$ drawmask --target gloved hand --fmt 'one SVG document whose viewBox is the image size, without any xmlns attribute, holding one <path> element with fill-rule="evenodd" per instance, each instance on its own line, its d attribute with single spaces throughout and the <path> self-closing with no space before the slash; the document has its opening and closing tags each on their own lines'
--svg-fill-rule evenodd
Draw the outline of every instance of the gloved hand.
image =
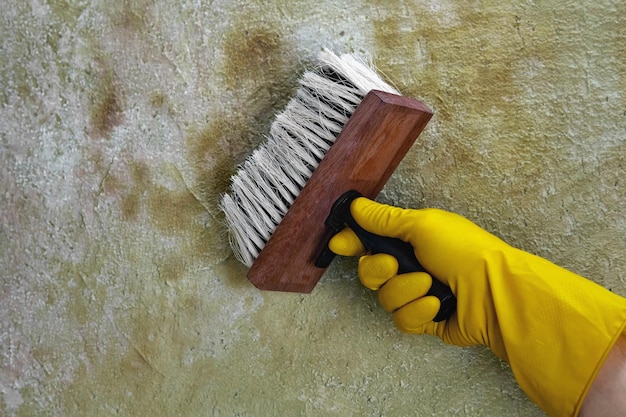
<svg viewBox="0 0 626 417">
<path fill-rule="evenodd" d="M 417 258 L 430 274 L 449 286 L 457 298 L 457 311 L 447 320 L 438 323 L 431 321 L 440 307 L 437 297 L 425 296 L 431 284 L 431 275 L 421 272 L 397 275 L 397 262 L 389 255 L 381 254 L 361 256 L 358 267 L 359 278 L 366 287 L 379 291 L 379 299 L 384 309 L 392 313 L 394 322 L 402 331 L 419 334 L 425 333 L 439 336 L 444 342 L 461 346 L 486 345 L 501 359 L 508 361 L 519 384 L 526 394 L 550 416 L 576 416 L 586 394 L 609 351 L 623 331 L 626 323 L 626 300 L 594 283 L 541 258 L 515 248 L 459 215 L 436 209 L 409 210 L 380 204 L 364 198 L 358 198 L 351 203 L 351 213 L 357 223 L 365 229 L 379 235 L 399 238 L 412 244 Z M 329 246 L 333 252 L 346 256 L 363 255 L 364 248 L 354 233 L 347 228 L 332 239 Z"/>
</svg>

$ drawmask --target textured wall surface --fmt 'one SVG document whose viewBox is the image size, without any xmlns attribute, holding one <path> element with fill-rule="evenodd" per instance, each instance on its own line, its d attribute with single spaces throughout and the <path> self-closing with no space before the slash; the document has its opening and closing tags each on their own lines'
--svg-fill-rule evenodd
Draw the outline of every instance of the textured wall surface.
<svg viewBox="0 0 626 417">
<path fill-rule="evenodd" d="M 382 193 L 379 200 L 406 206 L 444 208 L 464 215 L 517 246 L 543 256 L 626 296 L 626 3 L 605 0 L 516 2 L 443 0 L 249 1 L 238 0 L 126 1 L 5 0 L 0 7 L 0 414 L 8 416 L 419 416 L 542 416 L 516 386 L 508 367 L 483 348 L 448 347 L 435 338 L 404 335 L 395 330 L 373 294 L 359 285 L 353 260 L 336 261 L 311 295 L 266 293 L 252 287 L 232 255 L 217 203 L 238 163 L 260 143 L 272 119 L 292 95 L 299 77 L 323 47 L 370 56 L 381 72 L 405 94 L 426 102 L 436 114 Z"/>
</svg>

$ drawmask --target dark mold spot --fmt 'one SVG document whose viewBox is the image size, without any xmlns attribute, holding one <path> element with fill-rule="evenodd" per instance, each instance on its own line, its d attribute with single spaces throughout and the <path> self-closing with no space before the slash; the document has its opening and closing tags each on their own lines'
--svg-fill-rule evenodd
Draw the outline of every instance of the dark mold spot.
<svg viewBox="0 0 626 417">
<path fill-rule="evenodd" d="M 140 33 L 146 28 L 146 22 L 150 17 L 152 2 L 144 0 L 122 0 L 124 1 L 111 3 L 115 5 L 110 12 L 113 19 L 113 23 L 121 29 L 131 32 Z"/>
<path fill-rule="evenodd" d="M 292 57 L 283 42 L 281 34 L 270 28 L 261 27 L 253 29 L 244 30 L 235 28 L 226 34 L 224 45 L 224 50 L 226 57 L 222 71 L 226 86 L 234 95 L 233 104 L 241 103 L 236 111 L 246 116 L 254 126 L 264 132 L 269 129 L 269 125 L 273 119 L 274 114 L 284 106 L 294 93 L 300 73 L 293 63 L 298 61 Z"/>
<path fill-rule="evenodd" d="M 175 235 L 183 231 L 188 230 L 194 226 L 194 218 L 204 212 L 204 208 L 189 191 L 172 191 L 158 185 L 152 184 L 147 195 L 147 208 L 150 220 L 159 230 L 169 235 Z"/>
<path fill-rule="evenodd" d="M 91 101 L 91 135 L 98 138 L 105 138 L 109 137 L 112 131 L 116 126 L 120 125 L 123 120 L 122 103 L 121 94 L 115 82 L 115 75 L 113 71 L 109 69 L 98 68 L 94 78 L 99 84 Z"/>
<path fill-rule="evenodd" d="M 234 172 L 237 165 L 264 140 L 276 113 L 282 109 L 295 92 L 301 72 L 296 66 L 299 61 L 291 55 L 280 32 L 268 24 L 258 27 L 249 27 L 247 22 L 235 26 L 226 34 L 223 46 L 225 58 L 220 71 L 226 87 L 232 98 L 229 101 L 231 110 L 211 115 L 211 121 L 203 130 L 190 133 L 188 141 L 189 159 L 195 170 L 203 198 L 208 205 L 215 206 L 220 194 L 227 191 L 230 177 Z"/>
<path fill-rule="evenodd" d="M 150 103 L 153 107 L 160 108 L 164 106 L 167 102 L 167 97 L 164 93 L 160 92 L 156 92 L 151 95 L 150 99 Z"/>
<path fill-rule="evenodd" d="M 226 191 L 230 182 L 229 178 L 234 173 L 236 160 L 242 160 L 245 156 L 256 144 L 253 140 L 254 136 L 245 123 L 241 123 L 237 120 L 230 120 L 225 116 L 221 117 L 217 116 L 202 132 L 190 135 L 187 141 L 188 158 L 196 174 L 200 187 L 201 198 L 210 206 L 216 206 L 220 195 Z"/>
<path fill-rule="evenodd" d="M 135 193 L 131 193 L 122 197 L 121 203 L 121 207 L 123 219 L 127 221 L 136 219 L 138 215 L 140 208 L 140 200 L 139 195 Z"/>
</svg>

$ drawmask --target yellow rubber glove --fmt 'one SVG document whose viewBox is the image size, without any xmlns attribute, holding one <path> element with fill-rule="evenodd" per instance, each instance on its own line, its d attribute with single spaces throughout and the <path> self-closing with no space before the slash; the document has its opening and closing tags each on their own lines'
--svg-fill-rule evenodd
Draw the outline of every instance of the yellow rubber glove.
<svg viewBox="0 0 626 417">
<path fill-rule="evenodd" d="M 361 256 L 358 268 L 359 277 L 366 287 L 379 291 L 379 299 L 383 307 L 392 313 L 395 325 L 405 332 L 436 335 L 445 342 L 461 346 L 484 345 L 509 364 L 517 381 L 526 394 L 550 416 L 576 416 L 587 392 L 608 353 L 624 330 L 626 319 L 626 300 L 594 283 L 546 260 L 513 247 L 459 215 L 436 209 L 408 210 L 380 204 L 364 198 L 356 198 L 349 207 L 354 218 L 364 229 L 379 235 L 399 238 L 412 244 L 417 258 L 428 272 L 449 286 L 457 298 L 457 310 L 447 321 L 432 322 L 440 303 L 435 297 L 424 296 L 431 285 L 431 275 L 423 272 L 397 275 L 397 263 L 393 257 L 383 254 Z M 337 254 L 348 256 L 362 255 L 364 248 L 351 230 L 343 230 L 330 241 L 330 249 Z"/>
</svg>

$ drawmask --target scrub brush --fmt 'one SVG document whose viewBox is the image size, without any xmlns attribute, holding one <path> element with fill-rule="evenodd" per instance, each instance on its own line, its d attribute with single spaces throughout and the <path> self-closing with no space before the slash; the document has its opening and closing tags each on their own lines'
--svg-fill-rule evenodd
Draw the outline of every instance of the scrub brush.
<svg viewBox="0 0 626 417">
<path fill-rule="evenodd" d="M 248 277 L 258 289 L 309 293 L 320 279 L 333 256 L 326 246 L 331 236 L 347 224 L 358 227 L 350 218 L 348 202 L 360 195 L 374 199 L 432 116 L 432 111 L 421 102 L 404 97 L 374 71 L 371 65 L 351 54 L 338 55 L 324 49 L 318 56 L 318 67 L 302 75 L 297 92 L 273 122 L 267 140 L 250 155 L 231 179 L 231 192 L 223 195 L 220 206 L 225 214 L 234 255 L 249 268 Z M 387 252 L 399 257 L 383 238 L 373 235 L 373 240 L 359 236 L 370 252 Z M 443 301 L 454 300 L 449 288 L 434 279 L 432 291 Z M 414 259 L 407 270 L 420 270 L 422 266 Z M 414 257 L 411 246 L 398 240 L 398 244 L 410 246 L 401 250 Z"/>
</svg>

